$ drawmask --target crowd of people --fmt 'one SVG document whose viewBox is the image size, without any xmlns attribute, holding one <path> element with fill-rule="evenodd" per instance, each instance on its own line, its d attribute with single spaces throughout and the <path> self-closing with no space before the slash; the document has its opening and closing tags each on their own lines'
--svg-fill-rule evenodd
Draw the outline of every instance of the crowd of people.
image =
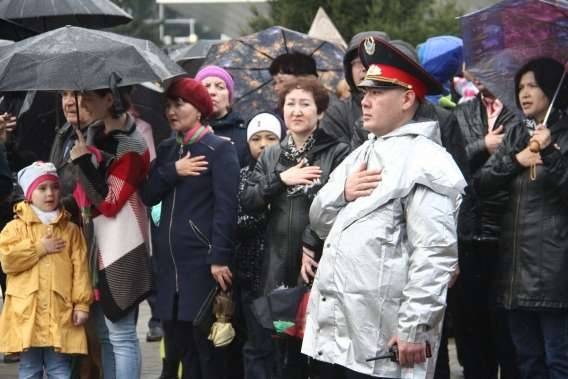
<svg viewBox="0 0 568 379">
<path fill-rule="evenodd" d="M 97 377 L 126 379 L 141 377 L 141 352 L 136 330 L 139 303 L 151 299 L 153 333 L 163 337 L 164 355 L 161 379 L 234 378 L 261 379 L 449 378 L 448 335 L 454 336 L 465 379 L 568 378 L 568 198 L 568 83 L 561 83 L 564 63 L 545 57 L 529 60 L 513 78 L 518 109 L 509 109 L 462 66 L 462 55 L 433 65 L 428 54 L 439 40 L 460 45 L 458 37 L 433 37 L 416 48 L 403 40 L 392 40 L 385 32 L 371 31 L 354 35 L 343 58 L 347 92 L 335 97 L 320 82 L 314 59 L 297 51 L 275 58 L 270 68 L 278 103 L 275 109 L 261 109 L 248 121 L 232 109 L 236 83 L 224 68 L 206 65 L 193 77 L 176 78 L 165 90 L 165 113 L 172 135 L 155 146 L 150 127 L 132 109 L 128 87 L 61 93 L 61 105 L 66 121 L 57 131 L 48 162 L 29 162 L 18 171 L 13 189 L 13 167 L 0 143 L 0 198 L 15 209 L 0 235 L 0 263 L 7 278 L 2 287 L 4 300 L 0 322 L 0 352 L 19 355 L 19 378 Z M 300 286 L 310 288 L 306 311 L 295 320 L 302 333 L 291 336 L 260 323 L 256 302 L 280 290 Z M 0 141 L 4 143 L 18 122 L 8 113 L 1 115 Z M 220 312 L 219 293 L 231 299 Z M 232 326 L 210 328 L 214 319 Z"/>
</svg>

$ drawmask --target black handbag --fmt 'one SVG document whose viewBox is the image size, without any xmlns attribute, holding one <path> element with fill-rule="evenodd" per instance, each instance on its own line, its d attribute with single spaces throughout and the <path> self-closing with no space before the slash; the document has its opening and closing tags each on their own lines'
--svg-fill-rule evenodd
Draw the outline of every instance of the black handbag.
<svg viewBox="0 0 568 379">
<path fill-rule="evenodd" d="M 203 302 L 200 307 L 193 321 L 193 326 L 200 330 L 200 331 L 208 336 L 212 325 L 215 320 L 215 317 L 213 313 L 213 306 L 214 300 L 219 290 L 219 286 L 217 285 L 212 288 Z"/>
</svg>

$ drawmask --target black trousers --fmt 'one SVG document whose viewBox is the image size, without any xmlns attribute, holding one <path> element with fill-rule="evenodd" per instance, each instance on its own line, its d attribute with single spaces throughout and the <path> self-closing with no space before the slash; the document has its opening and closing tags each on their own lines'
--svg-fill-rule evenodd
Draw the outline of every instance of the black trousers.
<svg viewBox="0 0 568 379">
<path fill-rule="evenodd" d="M 319 361 L 316 361 L 319 373 L 319 378 L 322 379 L 381 379 L 376 377 L 356 372 L 348 369 L 342 366 Z"/>
<path fill-rule="evenodd" d="M 515 379 L 519 378 L 516 362 L 515 348 L 512 342 L 505 311 L 497 308 L 492 301 L 493 297 L 492 282 L 495 274 L 499 274 L 492 271 L 499 251 L 498 241 L 472 241 L 460 244 L 459 258 L 461 274 L 456 284 L 455 290 L 460 292 L 456 299 L 453 316 L 456 338 L 464 370 L 464 379 L 498 379 Z"/>
<path fill-rule="evenodd" d="M 226 348 L 215 348 L 207 336 L 194 327 L 191 321 L 162 321 L 164 336 L 165 357 L 163 367 L 162 379 L 177 379 L 177 374 L 180 362 L 183 366 L 182 375 L 182 379 L 226 379 Z"/>
</svg>

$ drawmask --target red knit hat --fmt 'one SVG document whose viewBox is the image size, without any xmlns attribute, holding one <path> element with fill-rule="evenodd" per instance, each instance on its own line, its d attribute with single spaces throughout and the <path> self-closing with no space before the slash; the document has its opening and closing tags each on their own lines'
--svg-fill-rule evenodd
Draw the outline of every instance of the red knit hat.
<svg viewBox="0 0 568 379">
<path fill-rule="evenodd" d="M 207 90 L 199 81 L 191 78 L 181 78 L 174 81 L 168 88 L 165 95 L 169 98 L 180 98 L 191 104 L 201 113 L 203 117 L 209 117 L 213 111 L 213 107 L 211 99 Z"/>
</svg>

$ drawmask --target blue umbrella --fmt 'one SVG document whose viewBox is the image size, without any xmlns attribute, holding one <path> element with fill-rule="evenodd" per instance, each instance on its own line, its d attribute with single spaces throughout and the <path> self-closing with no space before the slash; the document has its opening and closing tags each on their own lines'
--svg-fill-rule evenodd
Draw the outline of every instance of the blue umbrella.
<svg viewBox="0 0 568 379">
<path fill-rule="evenodd" d="M 463 61 L 463 42 L 460 38 L 452 36 L 436 36 L 428 39 L 423 43 L 418 45 L 417 50 L 420 63 L 428 73 L 429 73 L 444 86 L 446 93 L 450 90 L 450 82 L 454 76 L 460 72 Z M 431 101 L 436 104 L 441 95 L 427 97 Z"/>
</svg>

